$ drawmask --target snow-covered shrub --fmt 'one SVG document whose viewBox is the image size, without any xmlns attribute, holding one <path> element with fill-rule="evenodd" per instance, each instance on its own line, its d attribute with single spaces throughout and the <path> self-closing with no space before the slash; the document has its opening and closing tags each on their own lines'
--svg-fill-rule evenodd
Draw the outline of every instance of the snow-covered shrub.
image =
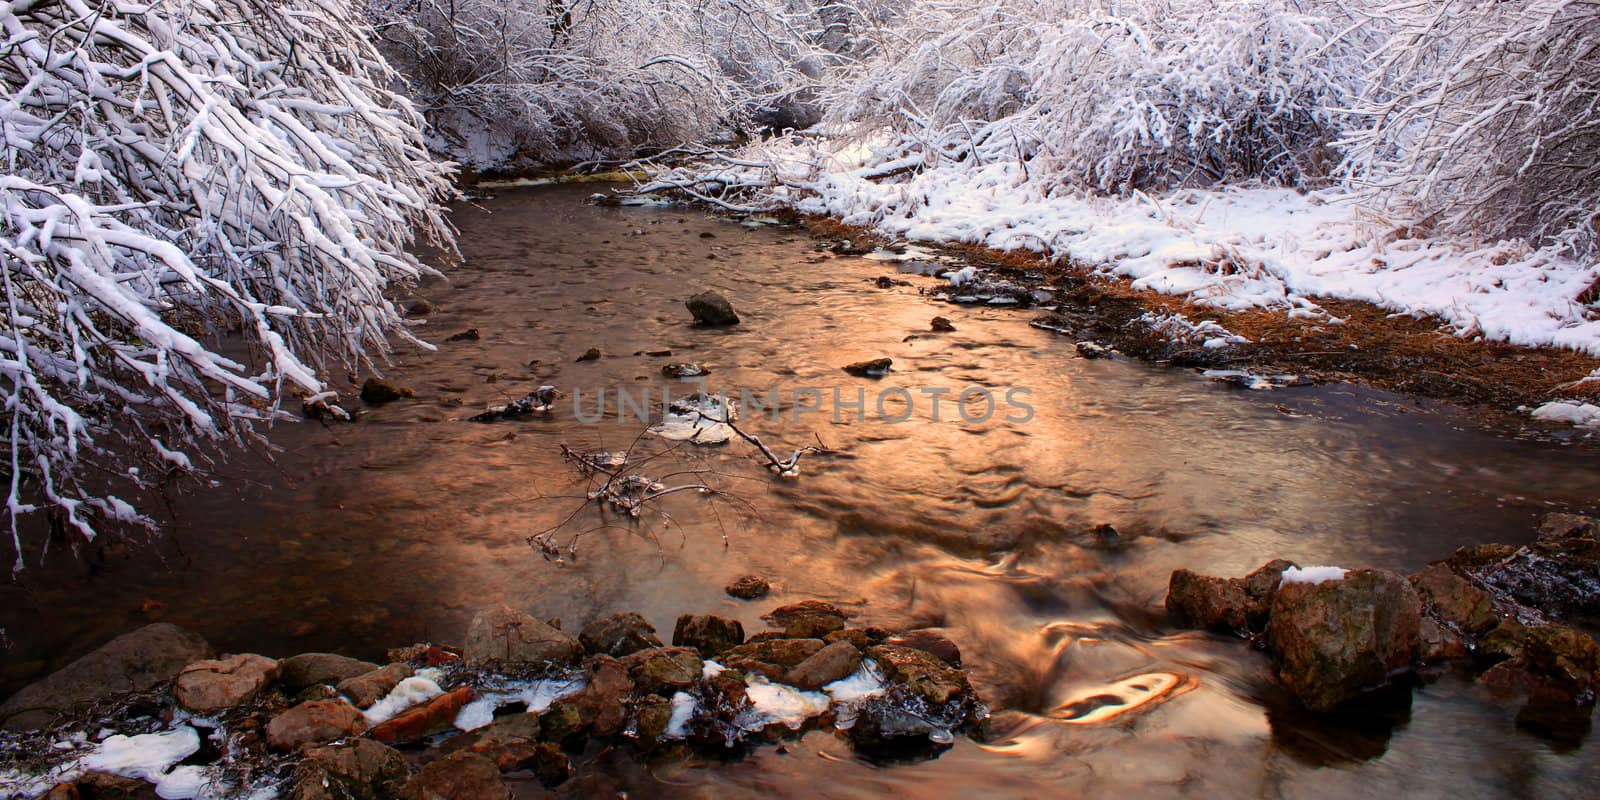
<svg viewBox="0 0 1600 800">
<path fill-rule="evenodd" d="M 117 1 L 25 0 L 0 6 L 0 131 L 7 149 L 0 170 L 0 258 L 4 304 L 0 326 L 0 387 L 9 444 L 7 510 L 21 567 L 20 515 L 51 510 L 65 527 L 92 538 L 98 520 L 139 521 L 138 511 L 112 494 L 199 466 L 215 446 L 249 437 L 254 423 L 272 418 L 285 394 L 324 392 L 321 374 L 335 367 L 355 367 L 386 350 L 400 319 L 383 292 L 425 269 L 405 251 L 419 231 L 448 247 L 451 236 L 436 201 L 448 191 L 447 172 L 428 158 L 416 113 L 388 89 L 394 78 L 343 0 L 172 0 L 154 5 Z"/>
<path fill-rule="evenodd" d="M 878 55 L 860 70 L 851 69 L 826 101 L 834 123 L 844 130 L 895 130 L 919 149 L 974 165 L 1001 160 L 1028 162 L 1032 176 L 1053 184 L 1112 192 L 1254 180 L 1296 186 L 1322 179 L 1338 160 L 1327 146 L 1341 134 L 1338 110 L 1360 94 L 1372 29 L 1354 27 L 1344 4 L 1322 0 L 1155 0 L 1109 3 L 1088 0 L 962 0 L 910 6 L 901 37 L 883 37 Z"/>
<path fill-rule="evenodd" d="M 1580 252 L 1593 253 L 1600 214 L 1600 3 L 1592 0 L 1527 0 L 1523 2 L 1488 2 L 1484 0 L 1437 0 L 1393 10 L 1396 31 L 1373 66 L 1374 81 L 1359 110 L 1364 122 L 1352 129 L 1348 173 L 1394 210 L 1441 231 L 1469 233 L 1488 238 L 1526 236 L 1542 243 L 1560 242 Z"/>
<path fill-rule="evenodd" d="M 812 52 L 826 25 L 808 0 L 656 0 L 369 0 L 380 23 L 381 46 L 405 76 L 412 95 L 433 125 L 435 148 L 476 169 L 503 169 L 632 155 L 636 150 L 662 148 L 749 131 L 763 122 L 778 123 L 803 118 L 794 101 L 819 70 Z"/>
</svg>

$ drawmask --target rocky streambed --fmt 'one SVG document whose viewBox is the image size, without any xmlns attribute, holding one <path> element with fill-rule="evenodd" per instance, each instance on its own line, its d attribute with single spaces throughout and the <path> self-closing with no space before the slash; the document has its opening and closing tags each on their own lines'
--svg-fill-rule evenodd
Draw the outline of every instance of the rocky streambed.
<svg viewBox="0 0 1600 800">
<path fill-rule="evenodd" d="M 420 644 L 390 650 L 384 666 L 332 653 L 307 653 L 280 660 L 249 653 L 215 656 L 202 637 L 172 625 L 156 623 L 124 635 L 11 697 L 0 709 L 0 793 L 7 797 L 95 800 L 101 798 L 287 797 L 295 800 L 480 799 L 539 796 L 547 786 L 580 796 L 603 794 L 604 775 L 587 773 L 585 764 L 599 751 L 621 748 L 643 762 L 735 757 L 750 747 L 775 746 L 808 730 L 831 729 L 865 757 L 933 757 L 960 736 L 976 733 L 988 714 L 962 670 L 959 647 L 935 630 L 899 631 L 852 625 L 848 613 L 824 601 L 802 601 L 766 613 L 771 629 L 747 636 L 739 620 L 690 613 L 679 617 L 668 646 L 644 617 L 628 611 L 595 619 L 575 635 L 521 610 L 500 606 L 477 613 L 459 646 Z M 731 584 L 729 593 L 749 594 L 752 580 Z"/>
</svg>

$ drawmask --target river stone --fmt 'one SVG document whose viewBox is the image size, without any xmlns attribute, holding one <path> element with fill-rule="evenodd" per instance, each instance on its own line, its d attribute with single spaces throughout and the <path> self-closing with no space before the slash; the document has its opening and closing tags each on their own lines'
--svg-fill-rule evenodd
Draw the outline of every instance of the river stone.
<svg viewBox="0 0 1600 800">
<path fill-rule="evenodd" d="M 1246 615 L 1248 622 L 1258 630 L 1265 625 L 1269 617 L 1272 600 L 1282 581 L 1282 575 L 1285 570 L 1300 566 L 1295 562 L 1283 559 L 1274 559 L 1261 566 L 1242 579 L 1240 583 L 1248 600 Z"/>
<path fill-rule="evenodd" d="M 722 653 L 743 643 L 745 638 L 742 623 L 736 620 L 710 615 L 684 614 L 677 619 L 671 643 L 675 646 L 696 648 L 704 658 L 715 658 Z"/>
<path fill-rule="evenodd" d="M 687 688 L 700 678 L 703 670 L 703 662 L 699 653 L 692 648 L 680 647 L 661 647 L 640 651 L 629 655 L 621 661 L 639 691 L 651 693 L 670 693 Z"/>
<path fill-rule="evenodd" d="M 1365 569 L 1348 572 L 1343 579 L 1315 583 L 1288 583 L 1280 586 L 1274 598 L 1267 633 L 1279 677 L 1305 706 L 1315 711 L 1329 711 L 1369 689 L 1385 685 L 1393 672 L 1407 668 L 1420 652 L 1421 600 L 1408 581 L 1389 571 Z"/>
<path fill-rule="evenodd" d="M 725 592 L 732 597 L 749 600 L 765 596 L 770 590 L 769 582 L 759 576 L 749 575 L 734 580 L 725 587 Z"/>
<path fill-rule="evenodd" d="M 10 731 L 31 731 L 47 727 L 77 707 L 122 694 L 150 690 L 173 679 L 186 665 L 212 656 L 210 646 L 197 634 L 167 623 L 153 623 L 117 637 L 37 682 L 23 688 L 0 705 L 0 727 Z"/>
<path fill-rule="evenodd" d="M 930 329 L 935 332 L 953 332 L 957 329 L 949 319 L 941 316 L 934 316 L 930 323 Z"/>
<path fill-rule="evenodd" d="M 1459 631 L 1471 635 L 1482 633 L 1498 624 L 1500 617 L 1495 611 L 1493 596 L 1456 573 L 1444 563 L 1434 563 L 1408 578 L 1423 601 L 1424 608 Z"/>
<path fill-rule="evenodd" d="M 291 694 L 311 686 L 322 685 L 334 686 L 347 679 L 362 675 L 380 668 L 380 665 L 333 653 L 305 653 L 284 660 L 278 664 L 278 684 Z"/>
<path fill-rule="evenodd" d="M 367 729 L 366 721 L 360 711 L 342 699 L 301 703 L 278 714 L 267 726 L 267 742 L 270 749 L 280 751 L 294 751 L 307 745 L 318 744 L 361 734 Z"/>
<path fill-rule="evenodd" d="M 399 682 L 413 675 L 413 670 L 408 663 L 393 663 L 386 666 L 339 682 L 336 688 L 338 692 L 351 700 L 353 704 L 362 709 L 368 708 L 384 697 L 397 686 Z"/>
<path fill-rule="evenodd" d="M 840 641 L 826 646 L 789 670 L 783 682 L 804 690 L 815 690 L 824 685 L 843 678 L 855 671 L 861 660 L 861 653 L 854 645 L 846 641 Z"/>
<path fill-rule="evenodd" d="M 409 771 L 405 758 L 397 751 L 373 740 L 361 738 L 341 744 L 310 748 L 305 753 L 304 760 L 296 765 L 289 800 L 389 800 L 398 794 L 405 782 Z"/>
<path fill-rule="evenodd" d="M 632 612 L 623 612 L 596 619 L 585 626 L 579 635 L 579 640 L 591 654 L 620 657 L 648 648 L 660 647 L 664 644 L 656 635 L 655 628 L 639 614 Z"/>
<path fill-rule="evenodd" d="M 921 629 L 890 635 L 884 643 L 917 649 L 932 654 L 953 667 L 960 668 L 962 664 L 961 652 L 955 642 L 939 631 L 930 629 Z"/>
<path fill-rule="evenodd" d="M 625 699 L 635 688 L 628 667 L 611 656 L 594 656 L 587 663 L 585 688 L 572 699 L 590 732 L 598 736 L 610 736 L 619 733 L 625 726 L 627 718 Z"/>
<path fill-rule="evenodd" d="M 1505 546 L 1464 549 L 1450 559 L 1449 563 L 1458 570 L 1473 577 L 1484 587 L 1507 595 L 1546 614 L 1571 619 L 1587 625 L 1600 625 L 1600 522 L 1593 518 L 1568 514 L 1550 514 L 1543 520 L 1537 540 L 1526 547 L 1503 554 Z"/>
<path fill-rule="evenodd" d="M 1469 653 L 1466 644 L 1457 633 L 1425 613 L 1420 622 L 1419 635 L 1420 649 L 1419 658 L 1425 663 L 1433 663 L 1465 657 Z"/>
<path fill-rule="evenodd" d="M 712 291 L 707 291 L 692 296 L 685 304 L 697 323 L 706 326 L 727 326 L 739 324 L 740 319 L 727 299 L 719 293 Z"/>
<path fill-rule="evenodd" d="M 127 777 L 110 773 L 94 771 L 86 773 L 75 779 L 72 785 L 73 791 L 68 797 L 74 800 L 160 800 L 153 784 L 140 779 Z"/>
<path fill-rule="evenodd" d="M 512 794 L 501 778 L 499 769 L 493 760 L 476 753 L 461 751 L 446 756 L 423 767 L 404 787 L 400 795 L 403 800 L 509 800 Z"/>
<path fill-rule="evenodd" d="M 194 713 L 203 715 L 226 710 L 249 701 L 276 676 L 278 661 L 255 654 L 237 654 L 224 659 L 198 661 L 185 667 L 177 677 L 173 689 L 174 698 L 181 707 Z"/>
<path fill-rule="evenodd" d="M 1522 623 L 1514 618 L 1507 618 L 1482 636 L 1479 641 L 1475 653 L 1482 660 L 1488 662 L 1496 662 L 1520 657 L 1523 653 L 1524 645 L 1528 630 Z"/>
<path fill-rule="evenodd" d="M 825 647 L 825 643 L 819 639 L 795 639 L 778 638 L 752 641 L 726 651 L 717 661 L 729 668 L 749 673 L 758 673 L 774 681 L 782 681 L 790 670 Z"/>
<path fill-rule="evenodd" d="M 465 659 L 469 664 L 495 661 L 540 663 L 549 662 L 568 664 L 577 662 L 583 654 L 583 646 L 579 640 L 567 633 L 527 614 L 503 605 L 495 609 L 483 611 L 476 615 L 469 627 L 464 650 Z"/>
<path fill-rule="evenodd" d="M 1527 701 L 1517 716 L 1518 723 L 1554 732 L 1583 734 L 1587 731 L 1600 678 L 1600 645 L 1589 635 L 1562 625 L 1546 625 L 1527 629 L 1524 639 L 1522 655 L 1495 665 L 1481 676 L 1482 683 L 1499 690 L 1521 692 Z"/>
<path fill-rule="evenodd" d="M 411 397 L 415 394 L 412 389 L 399 386 L 379 378 L 374 377 L 366 380 L 361 389 L 359 395 L 364 402 L 375 405 L 394 401 L 402 398 Z"/>
<path fill-rule="evenodd" d="M 535 750 L 540 741 L 540 723 L 538 714 L 522 713 L 500 717 L 488 725 L 473 731 L 461 734 L 442 746 L 447 749 L 462 749 L 482 755 L 494 761 L 502 772 L 511 771 L 524 768 L 535 757 Z"/>
<path fill-rule="evenodd" d="M 636 722 L 635 729 L 640 745 L 647 748 L 655 744 L 665 732 L 670 723 L 672 712 L 672 705 L 669 699 L 655 695 L 649 695 L 637 701 L 634 707 L 634 713 Z"/>
<path fill-rule="evenodd" d="M 1247 629 L 1251 601 L 1242 581 L 1203 575 L 1181 568 L 1171 574 L 1165 605 L 1175 624 L 1187 628 L 1233 632 Z"/>
<path fill-rule="evenodd" d="M 856 646 L 858 650 L 864 651 L 872 645 L 885 643 L 891 634 L 885 629 L 875 626 L 855 628 L 848 628 L 827 634 L 824 638 L 824 643 L 831 644 L 837 641 L 847 641 Z"/>
<path fill-rule="evenodd" d="M 889 373 L 892 368 L 892 359 L 884 357 L 849 364 L 841 368 L 848 374 L 859 377 L 881 377 Z"/>
<path fill-rule="evenodd" d="M 541 742 L 535 746 L 533 756 L 525 767 L 531 770 L 541 783 L 548 787 L 558 786 L 570 778 L 572 772 L 569 758 L 558 745 L 547 742 Z"/>
<path fill-rule="evenodd" d="M 540 716 L 540 736 L 542 740 L 559 744 L 571 742 L 586 731 L 586 723 L 582 712 L 574 698 L 569 697 L 553 702 Z"/>
<path fill-rule="evenodd" d="M 393 717 L 373 727 L 370 734 L 373 739 L 386 743 L 405 743 L 417 740 L 450 727 L 462 708 L 477 696 L 472 686 L 463 686 L 400 712 Z"/>
<path fill-rule="evenodd" d="M 970 693 L 970 685 L 965 674 L 928 652 L 908 647 L 886 644 L 868 648 L 867 655 L 876 661 L 888 681 L 904 684 L 913 692 L 934 705 L 941 705 Z"/>
</svg>

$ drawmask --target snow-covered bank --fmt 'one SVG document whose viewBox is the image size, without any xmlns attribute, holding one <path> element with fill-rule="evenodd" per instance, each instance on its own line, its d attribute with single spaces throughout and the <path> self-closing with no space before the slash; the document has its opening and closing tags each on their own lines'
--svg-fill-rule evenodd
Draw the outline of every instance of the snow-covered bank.
<svg viewBox="0 0 1600 800">
<path fill-rule="evenodd" d="M 774 143 L 752 154 L 768 164 L 775 185 L 761 194 L 762 200 L 915 241 L 976 244 L 1002 250 L 1025 249 L 1090 265 L 1101 271 L 1133 279 L 1136 287 L 1190 298 L 1198 303 L 1227 309 L 1282 308 L 1292 316 L 1324 317 L 1314 298 L 1365 300 L 1398 313 L 1436 316 L 1459 334 L 1532 346 L 1551 345 L 1600 356 L 1600 321 L 1577 299 L 1600 275 L 1597 264 L 1517 241 L 1478 242 L 1446 237 L 1420 237 L 1342 195 L 1275 188 L 1224 188 L 1116 198 L 1044 189 L 1044 182 L 1014 161 L 971 168 L 956 165 L 927 167 L 895 179 L 873 180 L 884 169 L 869 147 L 833 152 Z"/>
</svg>

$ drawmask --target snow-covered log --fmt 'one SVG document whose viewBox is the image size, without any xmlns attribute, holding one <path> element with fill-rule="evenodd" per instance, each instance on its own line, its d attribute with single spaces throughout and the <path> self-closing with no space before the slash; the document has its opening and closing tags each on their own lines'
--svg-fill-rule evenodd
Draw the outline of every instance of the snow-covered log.
<svg viewBox="0 0 1600 800">
<path fill-rule="evenodd" d="M 256 423 L 274 418 L 283 397 L 324 391 L 323 374 L 381 358 L 400 319 L 384 292 L 427 269 L 405 250 L 419 234 L 448 249 L 452 236 L 437 202 L 449 192 L 448 168 L 429 159 L 414 109 L 388 88 L 396 80 L 345 0 L 170 0 L 160 3 L 23 0 L 0 6 L 0 133 L 7 149 L 0 170 L 0 262 L 4 266 L 0 334 L 0 389 L 9 444 L 7 505 L 17 569 L 23 564 L 19 517 L 41 509 L 57 514 L 62 527 L 91 539 L 102 522 L 136 523 L 142 515 L 118 494 L 200 466 L 217 448 L 249 437 Z"/>
</svg>

